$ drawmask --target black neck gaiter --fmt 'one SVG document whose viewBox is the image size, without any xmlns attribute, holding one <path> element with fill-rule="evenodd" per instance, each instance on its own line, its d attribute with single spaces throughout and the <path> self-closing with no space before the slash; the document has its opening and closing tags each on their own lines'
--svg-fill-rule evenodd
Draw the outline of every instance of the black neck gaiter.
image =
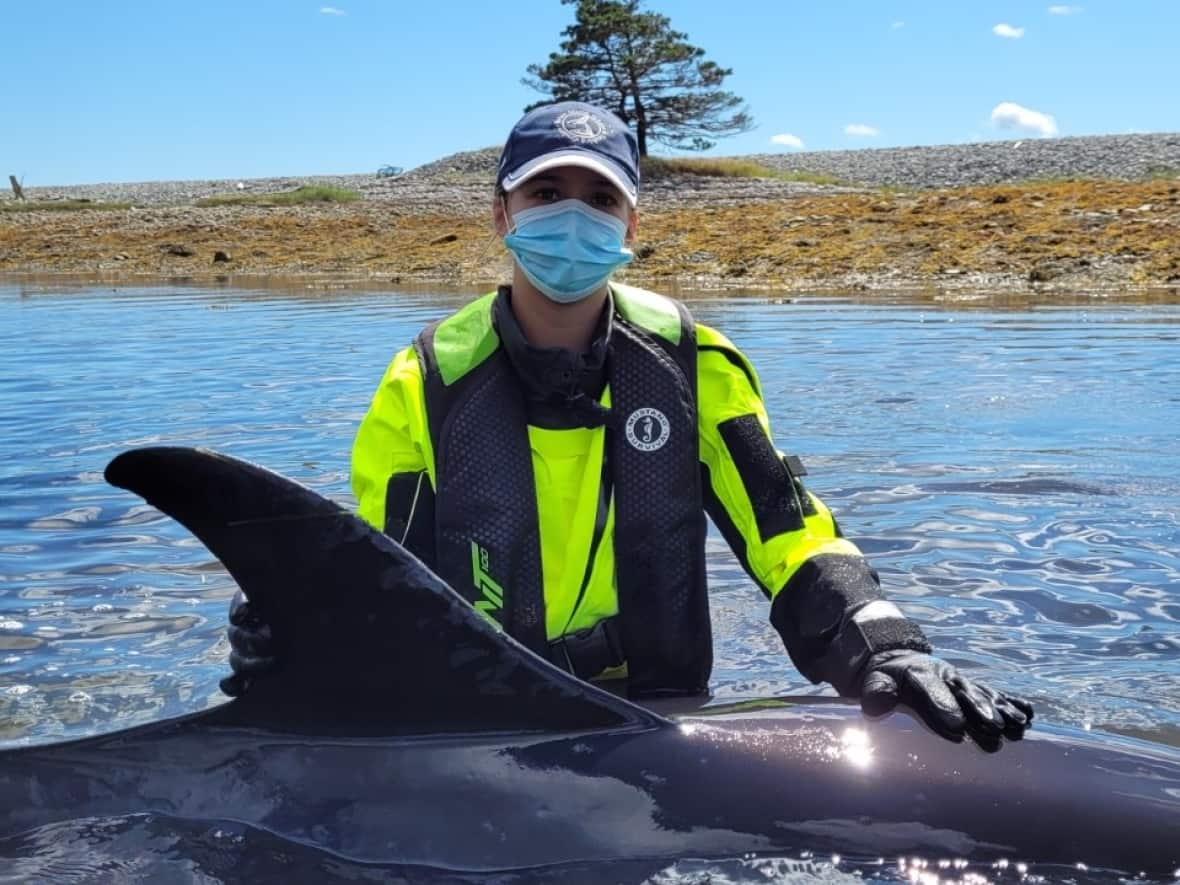
<svg viewBox="0 0 1180 885">
<path fill-rule="evenodd" d="M 589 349 L 581 354 L 561 347 L 546 348 L 536 347 L 528 342 L 511 309 L 511 286 L 500 286 L 493 310 L 493 321 L 505 351 L 524 392 L 529 423 L 546 429 L 563 429 L 604 426 L 609 421 L 610 411 L 598 402 L 606 382 L 606 362 L 611 326 L 613 303 L 608 297 Z"/>
</svg>

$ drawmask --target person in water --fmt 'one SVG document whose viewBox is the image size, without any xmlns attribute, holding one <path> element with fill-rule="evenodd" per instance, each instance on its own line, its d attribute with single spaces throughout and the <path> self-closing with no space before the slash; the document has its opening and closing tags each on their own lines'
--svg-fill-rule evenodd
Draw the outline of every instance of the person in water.
<svg viewBox="0 0 1180 885">
<path fill-rule="evenodd" d="M 491 220 L 513 259 L 512 281 L 429 327 L 392 359 L 355 437 L 351 478 L 361 517 L 407 547 L 483 613 L 529 649 L 586 681 L 622 680 L 631 698 L 706 692 L 713 657 L 705 562 L 706 513 L 711 517 L 754 582 L 770 601 L 770 619 L 796 668 L 813 683 L 828 682 L 873 716 L 905 703 L 939 734 L 956 741 L 969 734 L 984 747 L 1021 737 L 1034 715 L 1030 704 L 968 678 L 935 656 L 922 630 L 884 597 L 876 574 L 821 501 L 804 486 L 801 461 L 775 449 L 756 370 L 720 332 L 693 321 L 682 303 L 611 280 L 613 272 L 633 259 L 640 180 L 637 139 L 619 118 L 590 104 L 567 102 L 535 108 L 514 126 L 499 158 Z M 235 696 L 278 665 L 269 632 L 239 593 L 230 607 L 231 675 L 221 685 Z"/>
</svg>

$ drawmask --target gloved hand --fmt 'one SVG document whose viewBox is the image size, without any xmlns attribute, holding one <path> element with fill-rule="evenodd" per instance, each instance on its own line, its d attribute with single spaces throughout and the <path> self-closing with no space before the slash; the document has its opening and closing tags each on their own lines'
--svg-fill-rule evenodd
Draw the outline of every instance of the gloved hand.
<svg viewBox="0 0 1180 885">
<path fill-rule="evenodd" d="M 964 677 L 954 666 L 927 653 L 909 650 L 894 650 L 876 653 L 866 662 L 860 696 L 863 711 L 870 716 L 884 715 L 900 703 L 909 707 L 938 734 L 957 743 L 967 734 L 983 749 L 992 752 L 999 749 L 1002 737 L 1019 740 L 1033 719 L 1033 708 L 1028 701 L 1001 693 L 987 686 Z"/>
<path fill-rule="evenodd" d="M 231 697 L 237 697 L 245 693 L 255 679 L 272 673 L 278 669 L 275 645 L 270 626 L 262 621 L 239 588 L 231 601 L 227 634 L 231 647 L 229 662 L 233 673 L 219 681 L 221 691 Z"/>
</svg>

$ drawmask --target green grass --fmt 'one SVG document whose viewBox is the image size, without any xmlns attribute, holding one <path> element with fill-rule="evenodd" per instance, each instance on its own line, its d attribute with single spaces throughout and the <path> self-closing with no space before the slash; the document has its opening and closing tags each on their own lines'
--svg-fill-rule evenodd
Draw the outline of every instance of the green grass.
<svg viewBox="0 0 1180 885">
<path fill-rule="evenodd" d="M 201 207 L 236 205 L 254 205 L 281 206 L 300 205 L 312 203 L 347 203 L 361 199 L 361 195 L 354 191 L 323 186 L 304 186 L 292 191 L 258 195 L 240 194 L 218 195 L 196 201 L 196 206 Z"/>
<path fill-rule="evenodd" d="M 126 210 L 132 205 L 128 203 L 111 203 L 95 202 L 85 199 L 75 199 L 73 200 L 41 200 L 37 201 L 21 200 L 8 200 L 0 201 L 0 212 L 47 211 L 102 210 L 106 211 L 115 210 Z"/>
<path fill-rule="evenodd" d="M 822 185 L 837 185 L 844 184 L 841 180 L 833 176 L 801 170 L 771 170 L 771 177 L 781 180 Z"/>
<path fill-rule="evenodd" d="M 749 178 L 763 178 L 817 184 L 839 184 L 838 178 L 795 170 L 776 170 L 753 161 L 737 158 L 670 158 L 649 156 L 642 159 L 641 164 L 642 175 L 651 180 L 678 174 L 689 174 L 712 177 Z"/>
<path fill-rule="evenodd" d="M 1092 175 L 1065 175 L 1037 177 L 997 183 L 1003 185 L 1034 186 L 1083 182 L 1102 183 L 1121 183 L 1133 181 L 1151 181 L 1180 179 L 1180 168 L 1168 167 L 1154 167 L 1147 170 L 1140 178 L 1134 179 L 1119 177 Z"/>
<path fill-rule="evenodd" d="M 1118 181 L 1118 179 L 1087 175 L 1047 175 L 996 182 L 994 186 L 1010 186 L 1025 187 L 1048 186 L 1082 182 Z"/>
<path fill-rule="evenodd" d="M 772 170 L 751 161 L 727 158 L 665 158 L 648 156 L 642 160 L 642 171 L 644 175 L 652 178 L 675 174 L 690 174 L 713 177 L 758 178 L 772 176 Z"/>
<path fill-rule="evenodd" d="M 1180 168 L 1168 167 L 1154 167 L 1147 170 L 1146 177 L 1147 180 L 1171 180 L 1180 179 Z"/>
</svg>

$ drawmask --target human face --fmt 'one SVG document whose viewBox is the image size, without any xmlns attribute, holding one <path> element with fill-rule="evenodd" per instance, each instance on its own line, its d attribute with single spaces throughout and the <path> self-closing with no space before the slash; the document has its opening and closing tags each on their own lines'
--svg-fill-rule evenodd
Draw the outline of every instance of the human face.
<svg viewBox="0 0 1180 885">
<path fill-rule="evenodd" d="M 497 233 L 503 238 L 512 227 L 511 216 L 522 210 L 568 199 L 578 199 L 593 208 L 613 215 L 628 224 L 625 245 L 630 246 L 633 241 L 637 225 L 637 214 L 619 189 L 595 171 L 578 166 L 560 166 L 549 169 L 530 178 L 500 199 L 494 200 L 493 215 Z"/>
</svg>

